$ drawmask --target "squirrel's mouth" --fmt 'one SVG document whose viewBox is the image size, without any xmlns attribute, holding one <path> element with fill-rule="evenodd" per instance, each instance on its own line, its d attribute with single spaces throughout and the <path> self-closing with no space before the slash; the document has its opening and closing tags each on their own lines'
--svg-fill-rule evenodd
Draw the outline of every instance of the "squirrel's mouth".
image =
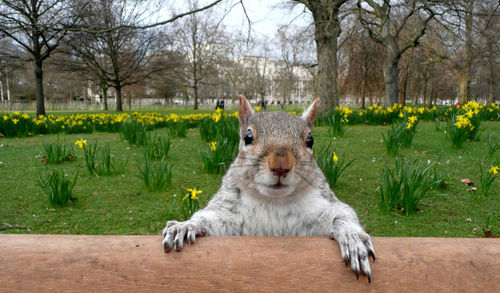
<svg viewBox="0 0 500 293">
<path fill-rule="evenodd" d="M 269 186 L 274 189 L 278 189 L 286 187 L 286 185 L 284 185 L 280 182 L 279 181 L 275 184 Z"/>
</svg>

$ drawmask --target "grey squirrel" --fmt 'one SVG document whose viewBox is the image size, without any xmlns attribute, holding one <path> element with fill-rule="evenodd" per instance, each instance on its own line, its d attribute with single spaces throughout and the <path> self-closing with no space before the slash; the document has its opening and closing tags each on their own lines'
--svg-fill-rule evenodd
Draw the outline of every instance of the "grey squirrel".
<svg viewBox="0 0 500 293">
<path fill-rule="evenodd" d="M 186 222 L 168 221 L 163 232 L 163 245 L 165 253 L 174 249 L 180 252 L 185 240 L 190 244 L 195 242 L 196 236 L 210 235 L 215 236 L 328 236 L 338 241 L 345 264 L 349 264 L 358 277 L 361 270 L 371 282 L 369 255 L 375 260 L 375 252 L 369 236 L 362 227 L 354 210 L 337 199 L 313 157 L 312 147 L 314 142 L 311 132 L 320 99 L 316 99 L 301 117 L 281 112 L 254 112 L 244 95 L 240 95 L 238 114 L 240 125 L 240 134 L 239 153 L 223 178 L 221 187 L 204 209 L 198 211 Z"/>
</svg>

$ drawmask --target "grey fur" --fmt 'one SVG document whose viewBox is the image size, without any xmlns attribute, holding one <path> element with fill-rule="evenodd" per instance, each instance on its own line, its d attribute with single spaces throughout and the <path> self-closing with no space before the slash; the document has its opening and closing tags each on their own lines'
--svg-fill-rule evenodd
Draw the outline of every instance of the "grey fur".
<svg viewBox="0 0 500 293">
<path fill-rule="evenodd" d="M 242 137 L 249 127 L 255 136 L 253 144 L 246 146 L 242 138 L 239 147 L 239 154 L 223 178 L 221 187 L 204 209 L 198 211 L 186 222 L 169 221 L 163 231 L 163 245 L 166 253 L 172 249 L 182 250 L 184 238 L 190 243 L 194 243 L 196 236 L 204 235 L 223 236 L 329 236 L 338 241 L 343 259 L 359 277 L 360 270 L 370 279 L 370 271 L 369 254 L 375 259 L 375 254 L 369 236 L 363 229 L 354 210 L 337 199 L 313 157 L 312 150 L 305 146 L 305 140 L 310 130 L 311 121 L 281 112 L 261 112 L 248 116 L 248 127 L 242 127 L 240 132 Z M 266 170 L 266 156 L 279 148 L 285 148 L 294 154 L 295 165 L 287 176 L 281 179 Z M 286 186 L 278 190 L 269 187 L 280 180 Z"/>
</svg>

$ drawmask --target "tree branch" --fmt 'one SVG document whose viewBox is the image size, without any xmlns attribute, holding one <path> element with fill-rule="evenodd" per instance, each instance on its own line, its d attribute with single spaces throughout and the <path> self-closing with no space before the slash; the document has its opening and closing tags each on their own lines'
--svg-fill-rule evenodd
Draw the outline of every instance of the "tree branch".
<svg viewBox="0 0 500 293">
<path fill-rule="evenodd" d="M 424 35 L 426 30 L 428 26 L 428 22 L 433 18 L 435 14 L 433 10 L 429 8 L 425 8 L 425 9 L 429 14 L 429 16 L 425 19 L 422 27 L 418 34 L 414 37 L 412 41 L 402 48 L 401 47 L 399 54 L 398 53 L 399 58 L 407 49 L 414 47 L 416 47 L 419 43 L 420 38 Z"/>
<path fill-rule="evenodd" d="M 124 29 L 146 29 L 167 24 L 175 21 L 180 18 L 193 14 L 206 10 L 216 5 L 223 0 L 217 0 L 203 7 L 173 16 L 173 17 L 164 21 L 159 22 L 148 25 L 142 25 L 144 26 L 136 25 L 120 25 L 105 29 L 101 30 L 90 30 L 77 27 L 67 27 L 56 29 L 57 30 L 61 30 L 77 32 L 83 32 L 95 34 L 100 34 L 114 31 Z M 51 28 L 54 29 L 56 28 Z"/>
</svg>

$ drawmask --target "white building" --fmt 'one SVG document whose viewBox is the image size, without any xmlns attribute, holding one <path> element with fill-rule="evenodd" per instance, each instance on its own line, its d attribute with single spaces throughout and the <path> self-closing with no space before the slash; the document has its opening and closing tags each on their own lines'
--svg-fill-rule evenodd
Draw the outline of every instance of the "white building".
<svg viewBox="0 0 500 293">
<path fill-rule="evenodd" d="M 292 66 L 288 67 L 284 64 L 265 57 L 245 56 L 234 61 L 242 64 L 248 73 L 248 77 L 252 79 L 251 87 L 255 88 L 256 92 L 251 98 L 251 102 L 256 104 L 260 103 L 263 95 L 265 101 L 269 104 L 279 104 L 284 103 L 301 105 L 312 103 L 314 93 L 313 88 L 314 78 L 309 69 L 303 66 Z"/>
</svg>

